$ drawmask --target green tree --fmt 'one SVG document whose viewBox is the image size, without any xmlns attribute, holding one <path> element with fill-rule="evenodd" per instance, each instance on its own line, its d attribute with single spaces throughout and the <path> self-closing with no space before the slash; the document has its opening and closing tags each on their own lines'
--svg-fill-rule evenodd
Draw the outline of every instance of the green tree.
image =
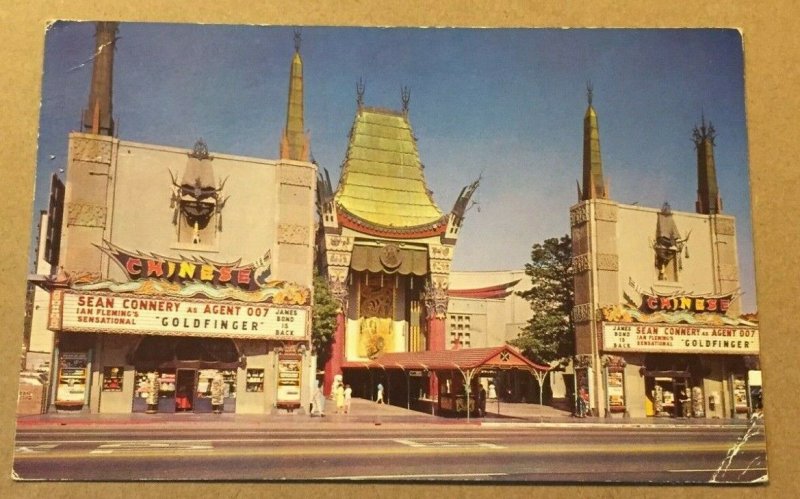
<svg viewBox="0 0 800 499">
<path fill-rule="evenodd" d="M 331 354 L 330 351 L 334 333 L 337 325 L 336 320 L 339 306 L 330 291 L 326 278 L 320 275 L 315 272 L 314 279 L 314 302 L 312 314 L 312 329 L 311 340 L 312 346 L 317 355 L 317 362 L 318 368 L 325 365 Z"/>
<path fill-rule="evenodd" d="M 526 274 L 531 278 L 531 288 L 526 291 L 517 293 L 530 303 L 533 315 L 512 344 L 520 349 L 525 356 L 534 361 L 549 363 L 553 361 L 565 359 L 574 354 L 574 326 L 571 313 L 574 305 L 574 295 L 572 275 L 572 242 L 569 235 L 559 238 L 551 238 L 532 246 L 531 262 L 525 265 Z"/>
</svg>

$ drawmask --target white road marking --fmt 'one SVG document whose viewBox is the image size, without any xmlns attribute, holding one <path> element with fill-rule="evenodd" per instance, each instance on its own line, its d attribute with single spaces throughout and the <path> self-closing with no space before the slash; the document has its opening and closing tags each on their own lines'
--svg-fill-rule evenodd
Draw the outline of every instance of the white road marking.
<svg viewBox="0 0 800 499">
<path fill-rule="evenodd" d="M 412 447 L 425 447 L 425 444 L 420 443 L 418 442 L 414 442 L 409 440 L 399 439 L 394 439 L 395 442 L 398 443 Z"/>
<path fill-rule="evenodd" d="M 496 444 L 488 443 L 479 443 L 478 446 L 493 449 L 502 449 L 506 448 L 505 446 L 501 446 Z"/>
<path fill-rule="evenodd" d="M 428 442 L 423 442 L 405 439 L 394 439 L 395 442 L 411 447 L 422 448 L 453 448 L 480 447 L 490 449 L 504 449 L 508 447 L 495 444 L 483 442 L 463 441 L 443 441 L 439 440 Z"/>
<path fill-rule="evenodd" d="M 57 444 L 42 444 L 34 446 L 20 446 L 15 448 L 15 453 L 39 453 L 54 449 L 59 445 Z"/>
<path fill-rule="evenodd" d="M 137 441 L 126 441 L 128 442 L 111 443 L 103 444 L 89 453 L 92 454 L 111 454 L 115 452 L 123 453 L 128 452 L 149 451 L 193 451 L 212 450 L 213 448 L 209 441 L 198 444 L 186 442 L 159 442 Z"/>
<path fill-rule="evenodd" d="M 387 475 L 375 475 L 353 476 L 327 477 L 320 478 L 324 480 L 398 480 L 420 478 L 429 478 L 433 479 L 448 478 L 465 478 L 484 477 L 505 476 L 509 475 L 506 473 L 464 473 L 460 474 L 409 474 Z"/>
</svg>

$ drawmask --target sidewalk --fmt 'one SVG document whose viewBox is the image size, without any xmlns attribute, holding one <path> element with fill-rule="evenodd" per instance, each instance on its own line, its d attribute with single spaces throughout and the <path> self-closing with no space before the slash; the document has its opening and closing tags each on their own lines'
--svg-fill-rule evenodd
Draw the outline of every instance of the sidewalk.
<svg viewBox="0 0 800 499">
<path fill-rule="evenodd" d="M 485 418 L 440 417 L 395 406 L 375 403 L 364 399 L 353 399 L 351 414 L 335 414 L 335 407 L 329 400 L 326 406 L 326 417 L 310 417 L 306 411 L 301 412 L 260 415 L 230 414 L 146 414 L 142 413 L 120 414 L 91 414 L 87 413 L 30 415 L 18 416 L 17 425 L 18 429 L 51 428 L 110 428 L 138 426 L 146 427 L 155 426 L 177 429 L 227 428 L 240 430 L 257 429 L 327 428 L 406 427 L 428 427 L 467 426 L 493 428 L 508 427 L 637 427 L 642 428 L 675 427 L 697 428 L 749 426 L 750 421 L 743 419 L 706 419 L 640 418 L 574 418 L 567 412 L 550 407 L 531 404 L 500 403 L 499 410 L 495 402 L 487 406 L 487 414 Z"/>
</svg>

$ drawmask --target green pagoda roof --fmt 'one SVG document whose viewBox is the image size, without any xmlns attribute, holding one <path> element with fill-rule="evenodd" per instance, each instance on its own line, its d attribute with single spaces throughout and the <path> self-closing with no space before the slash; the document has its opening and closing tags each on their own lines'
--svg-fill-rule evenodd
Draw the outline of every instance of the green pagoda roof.
<svg viewBox="0 0 800 499">
<path fill-rule="evenodd" d="M 406 114 L 390 110 L 362 107 L 358 110 L 350 135 L 349 144 L 338 189 L 335 198 L 338 207 L 349 215 L 375 226 L 391 228 L 407 228 L 429 225 L 442 219 L 443 214 L 433 200 L 427 188 L 413 132 Z"/>
</svg>

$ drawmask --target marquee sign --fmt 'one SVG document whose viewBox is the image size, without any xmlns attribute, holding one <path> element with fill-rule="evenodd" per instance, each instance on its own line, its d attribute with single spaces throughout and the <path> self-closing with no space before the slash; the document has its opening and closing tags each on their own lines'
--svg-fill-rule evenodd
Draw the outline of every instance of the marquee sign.
<svg viewBox="0 0 800 499">
<path fill-rule="evenodd" d="M 239 261 L 231 263 L 220 263 L 205 259 L 195 260 L 184 258 L 174 258 L 139 252 L 134 253 L 120 248 L 106 241 L 104 247 L 98 247 L 120 266 L 129 280 L 150 279 L 159 279 L 171 282 L 180 283 L 200 282 L 211 284 L 215 286 L 232 286 L 250 291 L 262 288 L 271 272 L 271 255 L 269 251 L 261 258 L 255 262 L 244 265 Z"/>
<path fill-rule="evenodd" d="M 604 351 L 615 352 L 649 352 L 754 355 L 759 354 L 759 331 L 754 328 L 722 326 L 716 327 L 681 324 L 671 325 L 612 323 L 605 322 L 602 331 L 602 346 Z"/>
<path fill-rule="evenodd" d="M 722 314 L 726 314 L 734 295 L 716 296 L 674 296 L 652 295 L 643 294 L 642 297 L 641 311 L 649 313 L 663 311 L 685 311 L 699 313 L 710 312 Z"/>
<path fill-rule="evenodd" d="M 274 304 L 188 299 L 182 300 L 126 294 L 79 292 L 68 290 L 54 290 L 51 296 L 51 310 L 48 329 L 75 332 L 107 332 L 137 334 L 147 334 L 255 339 L 300 340 L 307 338 L 310 327 L 309 306 L 278 306 Z"/>
</svg>

